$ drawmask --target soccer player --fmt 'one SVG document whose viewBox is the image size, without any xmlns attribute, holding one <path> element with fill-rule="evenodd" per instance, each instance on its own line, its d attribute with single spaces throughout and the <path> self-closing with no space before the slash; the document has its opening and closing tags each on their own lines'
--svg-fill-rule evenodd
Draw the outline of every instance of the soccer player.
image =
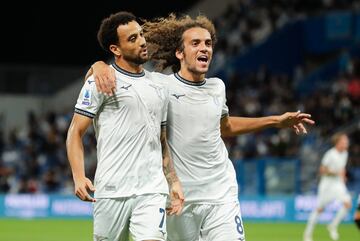
<svg viewBox="0 0 360 241">
<path fill-rule="evenodd" d="M 134 240 L 144 241 L 157 240 L 166 240 L 166 202 L 170 187 L 172 204 L 167 212 L 179 214 L 182 208 L 183 198 L 182 188 L 176 174 L 169 155 L 166 137 L 166 125 L 169 96 L 167 88 L 160 83 L 155 76 L 143 69 L 142 64 L 148 60 L 148 56 L 146 43 L 141 26 L 137 22 L 135 16 L 127 12 L 119 12 L 104 19 L 98 32 L 98 40 L 103 49 L 113 54 L 115 60 L 111 67 L 116 73 L 116 81 L 119 87 L 111 98 L 97 92 L 93 76 L 89 77 L 85 82 L 75 106 L 75 112 L 68 131 L 67 142 L 67 152 L 72 171 L 75 187 L 75 193 L 81 200 L 94 202 L 94 240 L 128 241 L 130 233 Z M 83 135 L 93 121 L 97 142 L 97 155 L 98 161 L 94 184 L 85 176 L 84 167 L 84 153 L 82 139 Z M 94 198 L 89 195 L 88 190 L 95 191 Z"/>
<path fill-rule="evenodd" d="M 293 127 L 297 133 L 306 133 L 305 123 L 313 124 L 309 114 L 297 112 L 289 112 L 282 115 L 257 118 L 229 117 L 226 102 L 225 85 L 219 78 L 205 78 L 211 61 L 215 42 L 215 29 L 210 20 L 203 16 L 199 16 L 195 19 L 185 16 L 181 18 L 171 15 L 167 17 L 147 22 L 143 25 L 145 36 L 154 51 L 152 59 L 161 63 L 161 69 L 171 66 L 175 74 L 169 75 L 161 75 L 164 83 L 170 90 L 170 98 L 167 123 L 168 129 L 168 140 L 176 171 L 182 183 L 186 202 L 181 215 L 168 217 L 168 241 L 195 241 L 201 239 L 207 241 L 226 241 L 245 240 L 238 198 L 238 189 L 235 171 L 221 136 L 231 136 L 258 130 L 268 127 Z M 104 63 L 98 62 L 93 65 L 93 70 L 99 89 L 109 94 L 114 86 L 112 72 Z"/>
<path fill-rule="evenodd" d="M 313 231 L 320 214 L 329 203 L 336 200 L 341 202 L 342 206 L 338 211 L 332 222 L 327 227 L 330 236 L 332 240 L 338 240 L 339 236 L 337 228 L 342 219 L 344 218 L 351 207 L 351 198 L 346 187 L 345 180 L 345 167 L 347 163 L 349 142 L 348 136 L 344 133 L 336 133 L 332 138 L 333 147 L 324 154 L 319 170 L 321 177 L 318 187 L 317 206 L 315 210 L 310 214 L 304 234 L 304 241 L 312 241 Z"/>
<path fill-rule="evenodd" d="M 358 196 L 357 204 L 357 208 L 354 215 L 354 221 L 358 229 L 360 230 L 360 193 Z"/>
</svg>

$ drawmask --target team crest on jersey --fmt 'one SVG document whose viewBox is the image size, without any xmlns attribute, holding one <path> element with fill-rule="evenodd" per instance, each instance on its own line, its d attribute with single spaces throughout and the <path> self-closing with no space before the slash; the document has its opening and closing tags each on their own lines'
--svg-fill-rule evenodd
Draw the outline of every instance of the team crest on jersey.
<svg viewBox="0 0 360 241">
<path fill-rule="evenodd" d="M 83 94 L 82 103 L 82 104 L 88 106 L 91 104 L 91 90 L 87 89 L 86 88 Z"/>
<path fill-rule="evenodd" d="M 154 88 L 154 89 L 156 92 L 158 96 L 161 100 L 164 100 L 165 98 L 164 90 L 163 88 L 156 85 L 150 84 L 148 85 L 153 88 Z"/>
</svg>

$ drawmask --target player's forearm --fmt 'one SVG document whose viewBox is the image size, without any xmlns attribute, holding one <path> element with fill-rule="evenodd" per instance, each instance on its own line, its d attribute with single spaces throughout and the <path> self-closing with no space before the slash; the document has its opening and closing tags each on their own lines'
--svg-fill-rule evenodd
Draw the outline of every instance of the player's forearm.
<svg viewBox="0 0 360 241">
<path fill-rule="evenodd" d="M 331 171 L 328 167 L 324 166 L 321 166 L 320 169 L 320 174 L 326 176 L 341 176 L 341 173 L 335 172 L 336 171 Z"/>
<path fill-rule="evenodd" d="M 168 145 L 166 139 L 165 134 L 166 136 L 165 132 L 162 132 L 161 139 L 162 152 L 163 162 L 163 171 L 167 181 L 169 185 L 171 185 L 175 182 L 179 181 L 174 167 L 173 162 L 170 156 L 170 153 Z"/>
<path fill-rule="evenodd" d="M 67 153 L 70 165 L 72 171 L 73 179 L 75 180 L 86 177 L 85 176 L 84 163 L 84 148 L 82 142 L 82 137 L 80 133 L 74 133 L 70 131 L 68 133 L 67 142 L 66 140 Z"/>
<path fill-rule="evenodd" d="M 98 67 L 101 68 L 108 67 L 108 66 L 105 62 L 101 61 L 98 61 L 93 64 L 91 66 L 88 70 L 85 77 L 85 82 L 94 72 L 94 68 L 97 69 Z"/>
<path fill-rule="evenodd" d="M 260 131 L 266 128 L 275 127 L 279 123 L 278 118 L 277 116 L 260 117 L 256 118 L 236 117 L 228 116 L 229 121 L 225 125 L 221 125 L 221 132 L 222 136 L 226 137 L 229 136 L 234 136 L 247 133 Z"/>
</svg>

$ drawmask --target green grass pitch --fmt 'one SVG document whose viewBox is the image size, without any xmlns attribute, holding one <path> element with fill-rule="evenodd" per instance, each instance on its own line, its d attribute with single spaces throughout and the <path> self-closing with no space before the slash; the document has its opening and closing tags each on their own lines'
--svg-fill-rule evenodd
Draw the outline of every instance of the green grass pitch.
<svg viewBox="0 0 360 241">
<path fill-rule="evenodd" d="M 15 219 L 0 219 L 0 240 L 3 241 L 85 241 L 92 241 L 92 220 L 71 220 L 49 219 L 21 220 Z M 246 241 L 302 241 L 302 233 L 305 227 L 305 223 L 254 223 L 248 222 L 245 223 Z M 356 229 L 355 225 L 351 224 L 341 224 L 339 228 L 340 237 L 340 241 L 360 241 L 360 231 Z M 325 225 L 320 224 L 315 228 L 314 241 L 331 241 L 326 230 Z"/>
</svg>

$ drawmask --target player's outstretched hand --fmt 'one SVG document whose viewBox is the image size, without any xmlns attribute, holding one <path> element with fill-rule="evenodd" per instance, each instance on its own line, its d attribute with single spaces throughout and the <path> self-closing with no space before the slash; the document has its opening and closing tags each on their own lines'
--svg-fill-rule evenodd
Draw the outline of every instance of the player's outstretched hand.
<svg viewBox="0 0 360 241">
<path fill-rule="evenodd" d="M 171 206 L 166 209 L 168 215 L 174 215 L 172 214 L 179 215 L 180 215 L 182 211 L 184 203 L 184 195 L 182 189 L 182 187 L 179 181 L 175 181 L 177 182 L 173 182 L 170 189 L 170 201 L 171 201 L 170 205 Z"/>
<path fill-rule="evenodd" d="M 303 113 L 299 111 L 295 112 L 287 112 L 279 116 L 279 122 L 277 126 L 277 127 L 282 128 L 292 128 L 295 132 L 295 133 L 299 135 L 303 134 L 307 134 L 307 130 L 305 126 L 305 124 L 307 124 L 314 125 L 315 123 L 316 122 L 311 119 L 311 115 L 306 113 Z"/>
<path fill-rule="evenodd" d="M 96 191 L 92 183 L 87 177 L 80 179 L 75 181 L 75 195 L 83 201 L 94 202 L 96 201 L 88 192 L 89 189 L 92 192 Z"/>
<path fill-rule="evenodd" d="M 105 63 L 101 61 L 98 61 L 92 65 L 92 69 L 94 78 L 96 83 L 97 90 L 101 93 L 103 93 L 107 95 L 112 96 L 116 88 L 115 74 L 115 70 Z"/>
</svg>

